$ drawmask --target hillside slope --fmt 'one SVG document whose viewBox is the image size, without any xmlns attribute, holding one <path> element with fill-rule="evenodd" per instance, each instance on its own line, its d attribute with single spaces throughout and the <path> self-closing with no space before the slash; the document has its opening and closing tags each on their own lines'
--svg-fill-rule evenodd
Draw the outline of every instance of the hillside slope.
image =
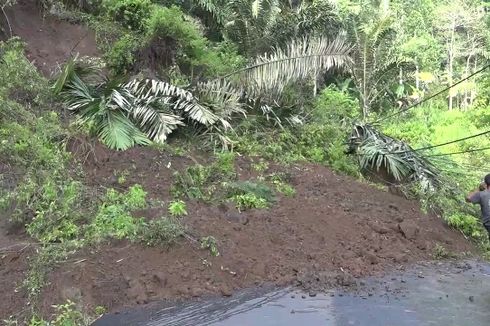
<svg viewBox="0 0 490 326">
<path fill-rule="evenodd" d="M 112 311 L 128 306 L 146 303 L 155 300 L 197 297 L 209 294 L 231 295 L 234 289 L 269 283 L 281 285 L 296 283 L 310 289 L 322 289 L 337 285 L 351 285 L 355 278 L 375 274 L 413 262 L 431 259 L 437 244 L 453 252 L 465 252 L 474 250 L 461 234 L 448 228 L 438 217 L 421 213 L 417 202 L 409 201 L 344 176 L 337 175 L 325 167 L 314 165 L 300 165 L 287 168 L 271 167 L 266 173 L 281 172 L 291 174 L 290 182 L 298 193 L 292 198 L 280 197 L 272 208 L 238 213 L 234 208 L 225 206 L 217 207 L 194 201 L 187 202 L 189 215 L 182 220 L 192 234 L 215 236 L 221 256 L 214 257 L 191 241 L 183 240 L 175 247 L 168 249 L 145 247 L 124 242 L 116 242 L 78 254 L 56 268 L 42 294 L 44 311 L 49 311 L 52 304 L 68 299 L 79 301 L 86 309 L 101 305 Z M 98 164 L 90 160 L 85 163 L 87 183 L 104 187 L 114 186 L 114 171 L 131 170 L 125 185 L 140 183 L 151 198 L 168 202 L 173 172 L 191 164 L 191 160 L 150 149 L 134 149 L 124 152 L 110 152 L 99 146 L 97 150 Z M 14 291 L 26 268 L 26 257 L 33 252 L 29 249 L 4 254 L 0 263 L 1 287 L 6 290 L 0 315 L 4 317 L 15 312 L 24 302 L 26 295 L 23 290 Z M 240 179 L 248 179 L 253 176 L 250 159 L 240 158 L 236 164 Z M 141 212 L 147 219 L 167 214 L 164 208 Z"/>
<path fill-rule="evenodd" d="M 351 286 L 358 277 L 376 274 L 414 262 L 431 259 L 437 244 L 454 253 L 473 252 L 474 248 L 461 234 L 448 228 L 439 217 L 422 213 L 418 203 L 388 193 L 348 177 L 337 175 L 324 166 L 306 164 L 284 167 L 271 164 L 264 174 L 281 172 L 290 176 L 289 183 L 296 189 L 296 196 L 289 198 L 280 196 L 271 209 L 253 210 L 240 213 L 230 205 L 215 206 L 196 201 L 187 201 L 188 215 L 181 220 L 195 239 L 208 235 L 216 238 L 220 256 L 213 257 L 192 239 L 181 239 L 178 245 L 170 248 L 152 248 L 125 242 L 114 241 L 95 248 L 87 248 L 58 264 L 49 277 L 50 285 L 44 287 L 41 294 L 42 312 L 49 316 L 53 304 L 61 304 L 68 298 L 90 312 L 97 306 L 103 306 L 111 311 L 156 300 L 189 298 L 215 294 L 229 296 L 236 289 L 270 283 L 278 285 L 297 284 L 313 291 L 325 289 L 335 285 Z M 169 192 L 174 180 L 174 173 L 195 163 L 195 158 L 176 156 L 149 148 L 136 148 L 123 152 L 112 152 L 97 144 L 91 155 L 82 144 L 72 143 L 69 149 L 82 160 L 85 173 L 84 183 L 92 187 L 94 192 L 104 193 L 107 188 L 125 190 L 131 185 L 140 184 L 153 200 L 167 203 L 172 199 Z M 32 1 L 23 0 L 9 14 L 15 34 L 26 40 L 29 57 L 47 76 L 74 51 L 86 55 L 96 55 L 94 35 L 83 27 L 41 16 Z M 0 321 L 11 315 L 22 316 L 28 309 L 28 295 L 22 285 L 29 267 L 27 262 L 36 255 L 37 244 L 17 230 L 10 230 L 5 223 L 7 215 L 0 218 L 0 287 L 4 295 L 0 301 Z M 253 158 L 238 157 L 235 168 L 241 181 L 258 177 L 252 166 Z M 168 214 L 165 207 L 143 210 L 138 216 L 152 219 Z M 122 185 L 116 181 L 115 174 L 130 171 Z M 204 165 L 209 158 L 204 155 L 196 159 Z"/>
</svg>

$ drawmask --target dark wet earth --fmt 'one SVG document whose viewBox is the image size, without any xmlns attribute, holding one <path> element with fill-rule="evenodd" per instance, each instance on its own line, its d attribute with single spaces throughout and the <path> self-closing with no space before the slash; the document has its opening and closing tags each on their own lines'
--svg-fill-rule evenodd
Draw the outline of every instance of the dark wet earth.
<svg viewBox="0 0 490 326">
<path fill-rule="evenodd" d="M 97 321 L 94 325 L 99 326 L 131 325 L 161 326 L 176 325 L 204 325 L 237 326 L 261 325 L 268 326 L 316 325 L 335 326 L 353 325 L 370 326 L 439 325 L 443 326 L 457 325 L 490 326 L 490 264 L 481 262 L 467 261 L 457 262 L 429 263 L 398 272 L 392 273 L 382 278 L 372 278 L 359 281 L 355 289 L 339 289 L 324 293 L 304 293 L 296 289 L 268 290 L 264 288 L 242 291 L 229 298 L 215 298 L 186 303 L 149 308 L 105 316 Z"/>
</svg>

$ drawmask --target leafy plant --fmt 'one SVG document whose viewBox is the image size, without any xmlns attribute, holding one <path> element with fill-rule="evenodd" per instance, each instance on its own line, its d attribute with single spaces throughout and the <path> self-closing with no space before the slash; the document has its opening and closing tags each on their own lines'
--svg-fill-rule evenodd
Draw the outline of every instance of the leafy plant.
<svg viewBox="0 0 490 326">
<path fill-rule="evenodd" d="M 350 139 L 350 145 L 352 150 L 357 151 L 359 162 L 361 169 L 372 169 L 377 171 L 381 168 L 386 169 L 387 173 L 397 181 L 407 178 L 411 181 L 418 182 L 423 191 L 430 191 L 436 188 L 442 181 L 437 169 L 433 164 L 419 153 L 415 151 L 407 144 L 402 141 L 396 140 L 383 134 L 371 126 L 367 125 L 356 125 Z"/>
<path fill-rule="evenodd" d="M 218 153 L 216 156 L 216 162 L 213 164 L 212 169 L 219 173 L 221 175 L 225 177 L 233 177 L 235 173 L 235 154 L 232 152 L 221 152 L 223 153 Z"/>
<path fill-rule="evenodd" d="M 176 217 L 180 217 L 186 215 L 187 215 L 186 206 L 185 202 L 181 201 L 182 200 L 178 200 L 176 201 L 172 201 L 169 205 L 168 210 L 171 216 Z"/>
<path fill-rule="evenodd" d="M 254 208 L 260 209 L 268 207 L 268 203 L 266 199 L 259 197 L 256 195 L 252 193 L 247 193 L 243 194 L 234 195 L 229 199 L 233 202 L 234 202 L 238 210 L 241 211 Z"/>
<path fill-rule="evenodd" d="M 458 229 L 462 231 L 466 235 L 472 237 L 476 239 L 480 239 L 484 237 L 486 231 L 483 231 L 478 219 L 475 217 L 467 214 L 459 213 L 454 213 L 446 218 L 449 225 Z"/>
<path fill-rule="evenodd" d="M 259 162 L 251 164 L 251 168 L 255 171 L 259 173 L 263 173 L 264 172 L 269 168 L 269 164 L 268 162 L 261 159 Z"/>
<path fill-rule="evenodd" d="M 209 250 L 210 254 L 215 257 L 219 256 L 220 254 L 219 252 L 216 238 L 212 236 L 207 236 L 200 239 L 200 243 L 201 249 L 205 249 Z"/>
<path fill-rule="evenodd" d="M 206 192 L 205 187 L 211 177 L 211 170 L 209 167 L 205 167 L 201 165 L 197 165 L 189 167 L 183 172 L 175 172 L 174 175 L 175 180 L 171 188 L 171 192 L 174 197 L 179 197 L 184 195 L 192 199 L 200 199 L 209 198 L 210 194 Z"/>
<path fill-rule="evenodd" d="M 433 257 L 436 259 L 442 260 L 445 259 L 452 258 L 453 256 L 446 248 L 439 244 L 436 244 L 435 248 L 434 246 L 434 250 Z"/>
<path fill-rule="evenodd" d="M 176 243 L 184 234 L 184 229 L 182 225 L 176 220 L 171 218 L 162 217 L 162 218 L 152 220 L 146 223 L 140 228 L 139 232 L 142 242 L 149 246 L 161 246 L 168 247 Z"/>
<path fill-rule="evenodd" d="M 254 195 L 254 197 L 262 199 L 267 203 L 271 203 L 275 201 L 275 195 L 273 191 L 267 184 L 258 182 L 246 181 L 236 181 L 238 182 L 233 182 L 226 184 L 229 196 L 242 195 L 246 194 L 250 194 Z"/>
<path fill-rule="evenodd" d="M 152 141 L 163 143 L 167 137 L 171 133 L 179 126 L 183 126 L 185 119 L 208 129 L 219 130 L 230 127 L 227 121 L 234 112 L 244 112 L 238 107 L 217 110 L 217 106 L 207 107 L 203 106 L 191 93 L 162 81 L 154 80 L 134 80 L 127 82 L 121 82 L 117 80 L 109 81 L 101 74 L 100 67 L 89 61 L 81 61 L 72 59 L 65 67 L 53 87 L 55 93 L 61 94 L 68 108 L 78 115 L 78 123 L 82 126 L 88 126 L 92 134 L 100 138 L 108 147 L 121 150 L 129 148 L 137 144 L 142 145 L 147 145 Z M 228 95 L 214 97 L 218 101 L 225 100 Z M 213 84 L 200 84 L 202 91 Z"/>
<path fill-rule="evenodd" d="M 152 2 L 149 0 L 103 0 L 102 5 L 106 12 L 114 19 L 122 23 L 124 27 L 125 27 L 131 30 L 140 31 L 144 29 L 146 20 L 150 17 L 152 6 Z"/>
<path fill-rule="evenodd" d="M 108 190 L 103 201 L 99 207 L 98 211 L 94 219 L 88 227 L 87 234 L 89 238 L 95 241 L 99 241 L 106 238 L 112 238 L 121 239 L 126 238 L 135 239 L 138 233 L 138 229 L 144 222 L 140 219 L 136 219 L 129 213 L 133 210 L 140 209 L 146 207 L 146 193 L 139 184 L 129 188 L 128 192 L 124 194 L 118 192 L 112 189 Z"/>
</svg>

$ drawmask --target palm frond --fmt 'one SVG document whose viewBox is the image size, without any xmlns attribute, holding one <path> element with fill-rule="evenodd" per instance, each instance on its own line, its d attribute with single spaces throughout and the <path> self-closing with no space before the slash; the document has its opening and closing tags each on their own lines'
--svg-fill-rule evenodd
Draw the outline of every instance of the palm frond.
<svg viewBox="0 0 490 326">
<path fill-rule="evenodd" d="M 224 1 L 210 0 L 194 0 L 197 5 L 202 9 L 208 12 L 213 16 L 217 23 L 221 25 L 225 23 L 228 16 L 227 12 L 226 7 L 223 2 Z"/>
<path fill-rule="evenodd" d="M 98 116 L 98 121 L 94 125 L 94 133 L 104 144 L 110 148 L 120 150 L 125 150 L 137 145 L 147 145 L 151 143 L 151 140 L 144 134 L 124 115 L 120 111 L 112 110 L 105 110 L 103 114 Z"/>
<path fill-rule="evenodd" d="M 359 159 L 359 163 L 362 169 L 375 169 L 386 168 L 387 172 L 399 181 L 407 179 L 412 182 L 418 182 L 424 191 L 429 191 L 434 189 L 441 184 L 440 173 L 434 165 L 407 144 L 383 134 L 370 125 L 356 125 L 351 139 L 351 143 L 359 140 L 357 151 Z"/>
<path fill-rule="evenodd" d="M 351 46 L 345 42 L 342 37 L 338 37 L 332 41 L 322 37 L 310 38 L 305 38 L 294 40 L 284 49 L 278 48 L 269 54 L 258 57 L 253 64 L 229 75 L 227 77 L 238 75 L 240 82 L 246 84 L 250 94 L 256 97 L 281 93 L 285 86 L 291 82 L 308 77 L 315 71 L 320 71 L 335 68 L 340 68 L 351 62 L 349 55 Z"/>
<path fill-rule="evenodd" d="M 200 103 L 207 107 L 211 108 L 214 113 L 221 119 L 229 120 L 233 115 L 240 114 L 246 116 L 246 111 L 241 100 L 241 91 L 233 86 L 230 81 L 221 79 L 217 80 L 198 83 L 196 91 Z"/>
<path fill-rule="evenodd" d="M 67 63 L 63 66 L 55 82 L 52 87 L 52 91 L 56 94 L 60 94 L 64 87 L 76 77 L 80 78 L 84 78 L 86 83 L 87 82 L 90 84 L 99 82 L 102 78 L 101 74 L 99 73 L 101 68 L 103 65 L 99 59 L 86 57 L 79 58 L 76 56 L 69 59 Z"/>
</svg>

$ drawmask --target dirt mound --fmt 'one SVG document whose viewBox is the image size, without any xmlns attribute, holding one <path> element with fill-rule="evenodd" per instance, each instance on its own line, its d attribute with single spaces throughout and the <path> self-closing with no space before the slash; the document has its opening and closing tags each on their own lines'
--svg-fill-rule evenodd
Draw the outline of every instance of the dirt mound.
<svg viewBox="0 0 490 326">
<path fill-rule="evenodd" d="M 454 252 L 473 251 L 471 244 L 456 232 L 449 229 L 438 217 L 422 214 L 418 204 L 358 182 L 351 178 L 337 175 L 322 166 L 306 165 L 286 168 L 273 167 L 268 173 L 281 169 L 291 175 L 291 181 L 297 192 L 295 198 L 280 198 L 272 209 L 248 211 L 235 218 L 230 218 L 234 213 L 198 202 L 188 202 L 189 216 L 183 220 L 191 231 L 201 236 L 212 235 L 218 240 L 220 257 L 212 257 L 194 243 L 183 240 L 179 246 L 169 249 L 149 248 L 123 242 L 114 243 L 100 248 L 87 250 L 56 269 L 50 277 L 52 283 L 43 292 L 43 304 L 46 311 L 55 303 L 68 299 L 79 300 L 86 309 L 101 305 L 112 311 L 128 306 L 147 303 L 154 300 L 197 297 L 209 294 L 231 295 L 234 289 L 269 283 L 281 285 L 295 283 L 309 289 L 316 290 L 349 282 L 358 277 L 376 274 L 409 263 L 430 259 L 436 244 L 440 244 Z M 90 156 L 85 165 L 88 181 L 94 186 L 115 186 L 114 173 L 126 169 L 131 172 L 126 184 L 140 183 L 152 198 L 168 201 L 173 172 L 181 169 L 197 160 L 174 156 L 154 150 L 137 148 L 124 152 L 110 153 L 97 144 L 93 151 L 98 158 L 96 163 Z M 1 260 L 0 269 L 4 283 L 14 282 L 25 266 L 5 258 Z M 241 158 L 236 169 L 244 180 L 252 175 L 249 159 Z M 23 295 L 22 291 L 15 293 L 8 286 L 4 300 L 18 302 Z M 163 215 L 167 212 L 158 211 L 146 213 L 148 218 Z M 2 304 L 2 317 L 11 312 L 8 305 Z M 17 259 L 23 260 L 27 252 L 19 254 Z"/>
<path fill-rule="evenodd" d="M 98 52 L 96 46 L 94 33 L 84 26 L 70 23 L 66 21 L 62 21 L 42 11 L 37 1 L 31 0 L 19 0 L 17 4 L 6 10 L 13 33 L 27 43 L 26 55 L 46 76 L 50 75 L 58 65 L 63 63 L 70 57 L 71 53 L 76 54 L 92 56 L 97 56 Z M 7 31 L 9 30 L 4 21 L 0 21 Z"/>
</svg>

